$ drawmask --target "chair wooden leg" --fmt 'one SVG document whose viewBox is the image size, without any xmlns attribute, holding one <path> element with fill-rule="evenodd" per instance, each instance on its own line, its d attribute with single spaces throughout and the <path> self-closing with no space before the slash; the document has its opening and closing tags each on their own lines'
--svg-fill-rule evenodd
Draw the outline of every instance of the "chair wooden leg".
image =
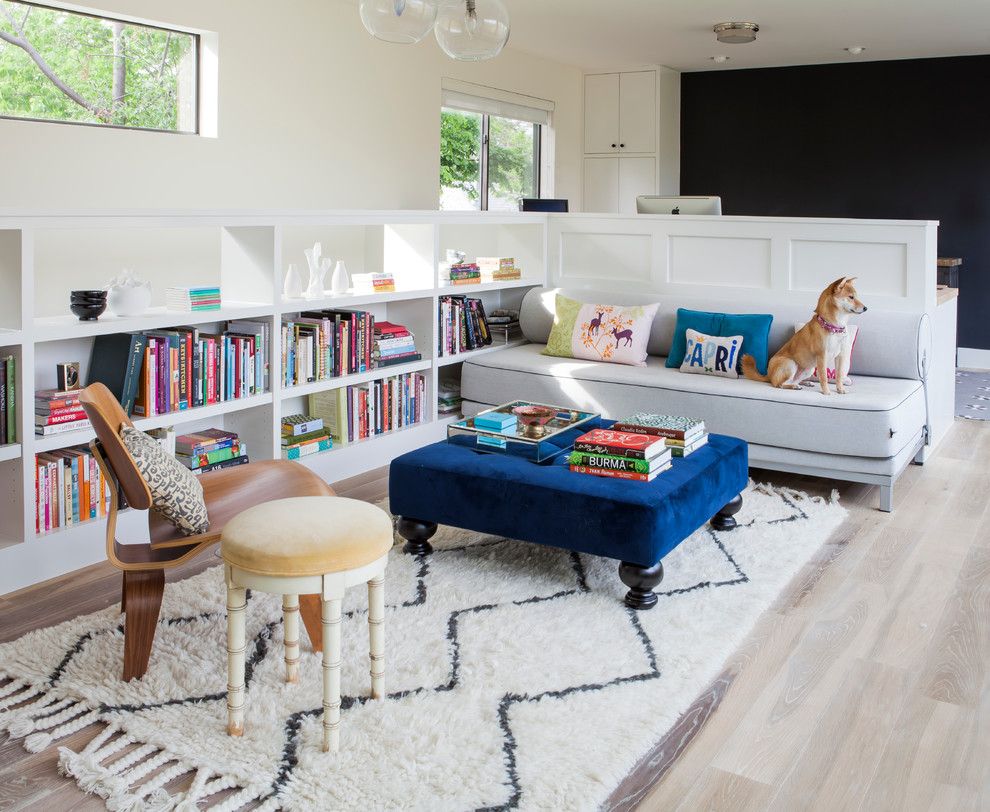
<svg viewBox="0 0 990 812">
<path fill-rule="evenodd" d="M 369 645 L 371 686 L 371 695 L 373 699 L 383 700 L 385 694 L 384 679 L 385 668 L 384 663 L 385 658 L 384 627 L 384 577 L 380 576 L 368 582 L 368 593 L 369 611 L 368 615 L 369 633 Z"/>
<path fill-rule="evenodd" d="M 124 654 L 123 681 L 143 677 L 147 669 L 156 631 L 164 588 L 164 570 L 126 571 L 124 575 L 123 597 L 122 602 L 126 609 L 124 640 Z"/>
<path fill-rule="evenodd" d="M 121 590 L 120 613 L 126 613 L 126 594 L 127 572 L 124 570 L 121 574 L 122 577 L 121 582 Z"/>
<path fill-rule="evenodd" d="M 338 599 L 330 599 L 322 603 L 323 671 L 323 751 L 334 753 L 339 752 L 339 745 L 341 673 L 341 645 L 342 601 Z"/>
<path fill-rule="evenodd" d="M 286 669 L 286 683 L 298 683 L 300 654 L 299 637 L 299 599 L 297 595 L 283 595 L 284 637 L 284 657 Z"/>
<path fill-rule="evenodd" d="M 323 650 L 322 641 L 322 622 L 321 595 L 299 595 L 300 614 L 310 640 L 312 650 L 318 653 Z"/>
</svg>

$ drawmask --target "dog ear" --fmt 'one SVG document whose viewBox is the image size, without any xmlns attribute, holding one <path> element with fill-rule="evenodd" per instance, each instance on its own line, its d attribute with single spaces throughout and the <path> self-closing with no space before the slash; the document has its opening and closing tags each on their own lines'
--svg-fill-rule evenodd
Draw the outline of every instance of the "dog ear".
<svg viewBox="0 0 990 812">
<path fill-rule="evenodd" d="M 837 291 L 841 289 L 848 281 L 848 277 L 844 276 L 836 280 L 832 283 L 831 288 L 833 291 Z"/>
</svg>

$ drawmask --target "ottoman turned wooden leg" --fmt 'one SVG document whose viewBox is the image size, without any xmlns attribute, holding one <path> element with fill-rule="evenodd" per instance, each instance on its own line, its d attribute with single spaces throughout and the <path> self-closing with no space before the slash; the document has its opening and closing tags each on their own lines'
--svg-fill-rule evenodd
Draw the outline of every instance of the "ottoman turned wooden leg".
<svg viewBox="0 0 990 812">
<path fill-rule="evenodd" d="M 246 590 L 228 585 L 227 594 L 227 636 L 228 670 L 227 700 L 228 718 L 227 732 L 232 736 L 242 736 L 244 728 L 245 677 L 245 624 Z"/>
<path fill-rule="evenodd" d="M 383 700 L 385 694 L 384 683 L 384 654 L 385 650 L 384 635 L 384 576 L 380 576 L 368 582 L 368 590 L 369 612 L 368 616 L 369 630 L 369 645 L 371 688 L 371 695 L 373 699 Z"/>
<path fill-rule="evenodd" d="M 645 567 L 629 562 L 622 561 L 619 566 L 619 576 L 622 582 L 630 588 L 624 599 L 627 606 L 639 610 L 647 610 L 656 605 L 658 598 L 653 589 L 662 581 L 664 573 L 662 563 L 658 562 L 651 567 Z"/>
<path fill-rule="evenodd" d="M 286 683 L 297 683 L 299 676 L 300 644 L 299 624 L 300 618 L 299 595 L 283 595 L 284 641 L 284 655 L 286 670 Z"/>
<path fill-rule="evenodd" d="M 396 527 L 397 531 L 402 538 L 407 539 L 402 549 L 405 553 L 416 555 L 433 553 L 433 549 L 428 540 L 437 532 L 437 523 L 408 517 L 399 517 Z"/>
<path fill-rule="evenodd" d="M 728 502 L 712 519 L 711 524 L 713 528 L 720 531 L 726 531 L 734 529 L 737 525 L 734 515 L 741 509 L 742 503 L 741 493 Z"/>
<path fill-rule="evenodd" d="M 323 751 L 334 753 L 339 752 L 339 737 L 341 696 L 341 642 L 342 602 L 339 598 L 322 601 L 323 674 Z"/>
</svg>

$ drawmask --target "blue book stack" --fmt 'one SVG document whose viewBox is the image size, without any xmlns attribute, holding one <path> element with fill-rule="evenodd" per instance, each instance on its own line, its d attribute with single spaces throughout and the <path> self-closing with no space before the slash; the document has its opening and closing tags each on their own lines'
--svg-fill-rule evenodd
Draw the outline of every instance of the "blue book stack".
<svg viewBox="0 0 990 812">
<path fill-rule="evenodd" d="M 516 415 L 509 413 L 491 412 L 478 415 L 474 419 L 475 428 L 503 433 L 515 428 L 517 421 Z"/>
</svg>

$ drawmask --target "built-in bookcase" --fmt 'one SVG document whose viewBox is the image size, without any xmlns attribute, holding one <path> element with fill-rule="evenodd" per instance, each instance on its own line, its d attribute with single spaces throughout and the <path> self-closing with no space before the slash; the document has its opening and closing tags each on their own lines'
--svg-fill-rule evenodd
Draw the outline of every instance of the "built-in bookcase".
<svg viewBox="0 0 990 812">
<path fill-rule="evenodd" d="M 420 212 L 190 213 L 20 215 L 0 212 L 0 355 L 14 355 L 18 359 L 17 442 L 0 448 L 0 595 L 103 559 L 106 522 L 94 521 L 41 535 L 35 533 L 34 496 L 35 454 L 87 443 L 94 436 L 89 429 L 36 438 L 33 426 L 34 392 L 54 387 L 57 362 L 80 361 L 82 380 L 86 380 L 95 336 L 197 325 L 207 332 L 235 319 L 265 320 L 271 324 L 270 391 L 249 397 L 134 421 L 141 429 L 174 426 L 178 434 L 216 426 L 237 432 L 246 442 L 251 460 L 275 459 L 280 455 L 279 428 L 282 416 L 307 411 L 307 395 L 412 372 L 425 376 L 427 409 L 423 422 L 308 457 L 300 461 L 331 483 L 386 464 L 396 455 L 444 437 L 447 421 L 437 415 L 436 392 L 438 377 L 456 376 L 466 355 L 438 358 L 438 298 L 451 292 L 482 298 L 487 309 L 518 307 L 527 289 L 547 283 L 546 216 L 537 214 L 444 214 Z M 379 320 L 404 324 L 415 334 L 420 361 L 289 387 L 282 384 L 280 328 L 302 311 L 324 308 L 369 310 Z M 288 263 L 295 264 L 305 283 L 309 271 L 302 251 L 321 241 L 324 257 L 343 260 L 351 274 L 387 271 L 395 277 L 396 292 L 329 295 L 315 300 L 283 299 L 281 286 Z M 126 267 L 153 284 L 151 309 L 139 317 L 119 318 L 107 313 L 94 322 L 81 322 L 67 310 L 70 290 L 100 288 Z M 464 286 L 445 286 L 438 271 L 449 249 L 463 250 L 471 260 L 479 256 L 513 256 L 522 270 L 521 280 Z M 192 314 L 165 310 L 164 296 L 167 286 L 213 283 L 222 286 L 222 310 Z M 140 513 L 130 511 L 121 516 L 119 539 L 141 541 L 146 525 Z M 504 344 L 474 351 L 496 353 Z"/>
</svg>

